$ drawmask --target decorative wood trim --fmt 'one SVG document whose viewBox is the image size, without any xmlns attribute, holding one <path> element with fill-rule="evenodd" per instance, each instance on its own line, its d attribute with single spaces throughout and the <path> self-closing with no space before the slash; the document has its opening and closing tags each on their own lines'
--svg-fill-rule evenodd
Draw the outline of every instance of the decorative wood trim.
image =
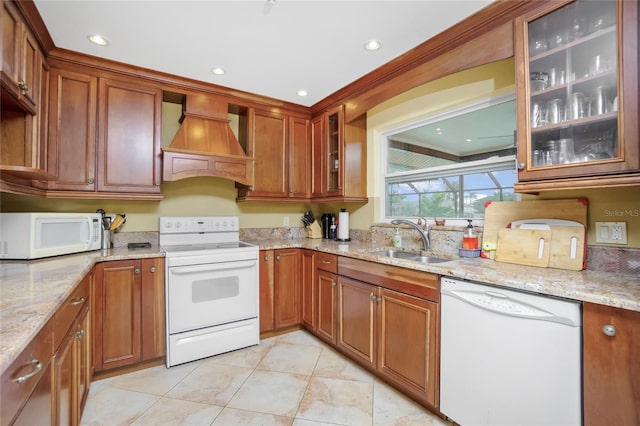
<svg viewBox="0 0 640 426">
<path fill-rule="evenodd" d="M 600 188 L 608 186 L 640 186 L 640 173 L 606 176 L 594 176 L 581 178 L 563 179 L 558 179 L 516 183 L 514 186 L 515 191 L 521 193 L 536 193 L 544 191 L 574 189 Z"/>
<path fill-rule="evenodd" d="M 55 48 L 55 45 L 46 26 L 33 1 L 19 0 L 21 1 L 12 1 L 22 13 L 25 20 L 34 33 L 39 45 L 47 56 L 48 52 Z"/>
</svg>

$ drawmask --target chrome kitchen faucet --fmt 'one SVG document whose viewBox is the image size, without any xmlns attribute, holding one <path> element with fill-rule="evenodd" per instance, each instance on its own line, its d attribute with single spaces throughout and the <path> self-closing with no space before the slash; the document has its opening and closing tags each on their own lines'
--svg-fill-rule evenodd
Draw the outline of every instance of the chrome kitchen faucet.
<svg viewBox="0 0 640 426">
<path fill-rule="evenodd" d="M 424 224 L 425 230 L 421 229 L 417 224 L 407 219 L 395 219 L 390 222 L 394 225 L 406 224 L 411 226 L 419 232 L 422 238 L 424 245 L 424 249 L 425 251 L 430 249 L 429 231 L 429 227 L 428 222 L 424 219 L 425 226 Z"/>
</svg>

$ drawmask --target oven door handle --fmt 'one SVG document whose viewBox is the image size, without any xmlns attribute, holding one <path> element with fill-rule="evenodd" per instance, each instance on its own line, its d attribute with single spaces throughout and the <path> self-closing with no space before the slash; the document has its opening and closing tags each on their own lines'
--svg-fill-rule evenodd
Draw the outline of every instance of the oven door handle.
<svg viewBox="0 0 640 426">
<path fill-rule="evenodd" d="M 175 267 L 170 267 L 168 272 L 175 274 L 183 274 L 198 273 L 219 271 L 233 269 L 238 269 L 254 267 L 258 263 L 254 260 L 250 260 L 248 261 L 240 261 L 226 262 L 202 265 L 193 266 Z"/>
</svg>

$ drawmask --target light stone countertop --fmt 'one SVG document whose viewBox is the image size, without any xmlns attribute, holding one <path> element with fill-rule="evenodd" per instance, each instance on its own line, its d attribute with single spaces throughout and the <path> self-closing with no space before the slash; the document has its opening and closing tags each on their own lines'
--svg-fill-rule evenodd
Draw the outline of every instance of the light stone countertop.
<svg viewBox="0 0 640 426">
<path fill-rule="evenodd" d="M 369 252 L 383 248 L 357 242 L 342 243 L 318 239 L 282 240 L 244 240 L 263 249 L 304 248 L 454 277 L 582 301 L 591 302 L 640 312 L 640 277 L 592 271 L 572 271 L 507 264 L 479 258 L 469 259 L 449 256 L 452 260 L 443 263 L 425 264 L 373 255 Z M 164 257 L 164 253 L 157 245 L 149 249 L 134 249 L 120 248 L 28 261 L 0 261 L 0 375 L 4 371 L 49 320 L 96 262 L 157 257 Z"/>
<path fill-rule="evenodd" d="M 120 248 L 68 255 L 38 260 L 22 261 L 0 261 L 0 375 L 4 372 L 20 353 L 50 319 L 93 266 L 98 262 L 166 256 L 159 247 L 155 246 L 149 249 L 134 249 Z"/>
</svg>

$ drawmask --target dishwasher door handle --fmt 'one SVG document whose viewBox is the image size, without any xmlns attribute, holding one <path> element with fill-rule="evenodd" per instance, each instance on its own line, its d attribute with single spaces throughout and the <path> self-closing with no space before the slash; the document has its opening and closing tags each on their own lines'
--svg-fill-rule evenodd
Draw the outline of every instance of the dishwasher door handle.
<svg viewBox="0 0 640 426">
<path fill-rule="evenodd" d="M 479 291 L 457 290 L 442 289 L 440 293 L 444 296 L 449 296 L 475 307 L 489 311 L 494 313 L 517 318 L 548 321 L 571 326 L 580 326 L 569 318 L 556 315 L 527 303 L 522 302 L 498 291 Z"/>
</svg>

